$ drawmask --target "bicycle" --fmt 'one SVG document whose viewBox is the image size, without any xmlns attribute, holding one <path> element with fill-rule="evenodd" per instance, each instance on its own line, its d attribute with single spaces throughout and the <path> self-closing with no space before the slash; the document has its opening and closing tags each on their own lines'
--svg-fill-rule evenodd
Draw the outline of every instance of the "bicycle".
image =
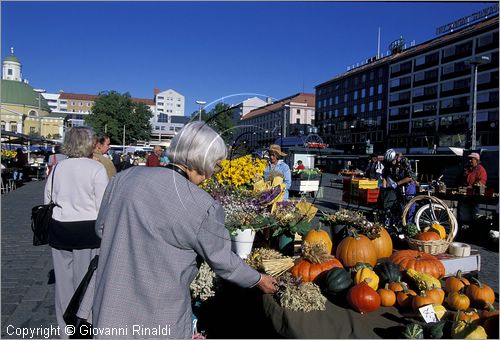
<svg viewBox="0 0 500 340">
<path fill-rule="evenodd" d="M 434 224 L 439 224 L 443 226 L 448 234 L 453 231 L 452 238 L 455 238 L 458 230 L 458 223 L 456 217 L 446 204 L 445 202 L 433 195 L 435 188 L 443 184 L 440 180 L 444 176 L 440 176 L 437 180 L 433 180 L 426 190 L 426 194 L 416 196 L 408 202 L 403 211 L 402 218 L 403 225 L 406 226 L 406 217 L 411 206 L 418 202 L 418 206 L 414 217 L 414 222 L 419 230 L 423 231 L 426 227 L 430 227 Z"/>
</svg>

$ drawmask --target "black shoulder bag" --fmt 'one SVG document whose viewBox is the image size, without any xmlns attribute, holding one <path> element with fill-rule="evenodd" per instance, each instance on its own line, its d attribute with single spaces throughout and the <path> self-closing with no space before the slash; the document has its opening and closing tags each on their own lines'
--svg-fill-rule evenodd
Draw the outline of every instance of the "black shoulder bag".
<svg viewBox="0 0 500 340">
<path fill-rule="evenodd" d="M 52 197 L 53 191 L 54 180 L 54 176 L 57 164 L 52 171 L 51 196 L 49 204 L 38 205 L 32 208 L 31 221 L 31 226 L 33 233 L 33 245 L 36 246 L 48 244 L 49 232 L 49 227 L 50 221 L 52 217 L 52 213 L 53 209 L 56 205 L 53 201 Z"/>
</svg>

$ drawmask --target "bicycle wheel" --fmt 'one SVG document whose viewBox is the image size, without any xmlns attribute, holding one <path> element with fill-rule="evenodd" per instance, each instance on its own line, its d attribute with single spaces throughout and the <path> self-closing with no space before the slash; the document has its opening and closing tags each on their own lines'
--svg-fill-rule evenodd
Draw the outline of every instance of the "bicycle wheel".
<svg viewBox="0 0 500 340">
<path fill-rule="evenodd" d="M 432 206 L 430 203 L 424 205 L 419 208 L 415 215 L 415 223 L 420 230 L 432 225 L 433 223 L 437 223 L 443 226 L 448 234 L 453 230 L 453 239 L 456 235 L 459 228 L 452 228 L 452 224 L 457 227 L 457 222 L 456 218 L 451 211 L 442 205 L 437 203 L 432 203 Z M 433 217 L 432 209 L 433 209 L 434 215 Z"/>
</svg>

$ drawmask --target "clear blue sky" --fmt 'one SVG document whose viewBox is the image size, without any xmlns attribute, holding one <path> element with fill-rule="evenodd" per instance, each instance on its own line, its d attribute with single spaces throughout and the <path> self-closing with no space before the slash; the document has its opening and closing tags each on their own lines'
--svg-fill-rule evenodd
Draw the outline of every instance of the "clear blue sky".
<svg viewBox="0 0 500 340">
<path fill-rule="evenodd" d="M 8 54 L 11 46 L 15 47 L 15 54 L 23 63 L 23 75 L 33 87 L 55 92 L 61 89 L 67 92 L 94 94 L 104 90 L 115 90 L 121 93 L 128 92 L 134 97 L 151 98 L 156 83 L 161 91 L 172 88 L 184 95 L 186 100 L 186 116 L 197 110 L 196 100 L 215 101 L 220 98 L 240 93 L 259 93 L 279 99 L 301 91 L 314 93 L 315 86 L 345 71 L 347 67 L 375 55 L 377 51 L 377 30 L 381 28 L 381 51 L 385 54 L 391 41 L 403 36 L 408 43 L 415 40 L 417 44 L 434 38 L 437 27 L 487 7 L 493 3 L 476 2 L 218 2 L 1 2 L 1 19 L 2 59 Z M 250 95 L 229 97 L 225 102 L 232 103 L 241 101 Z"/>
</svg>

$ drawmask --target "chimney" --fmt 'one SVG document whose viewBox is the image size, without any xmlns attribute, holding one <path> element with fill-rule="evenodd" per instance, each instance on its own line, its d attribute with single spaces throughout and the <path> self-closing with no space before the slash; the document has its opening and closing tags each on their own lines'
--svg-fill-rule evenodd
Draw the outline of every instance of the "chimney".
<svg viewBox="0 0 500 340">
<path fill-rule="evenodd" d="M 272 104 L 273 102 L 272 97 L 267 97 L 266 100 L 267 105 L 268 104 Z"/>
<path fill-rule="evenodd" d="M 160 91 L 157 85 L 156 85 L 154 89 L 154 95 L 155 99 L 156 97 L 160 92 Z"/>
</svg>

